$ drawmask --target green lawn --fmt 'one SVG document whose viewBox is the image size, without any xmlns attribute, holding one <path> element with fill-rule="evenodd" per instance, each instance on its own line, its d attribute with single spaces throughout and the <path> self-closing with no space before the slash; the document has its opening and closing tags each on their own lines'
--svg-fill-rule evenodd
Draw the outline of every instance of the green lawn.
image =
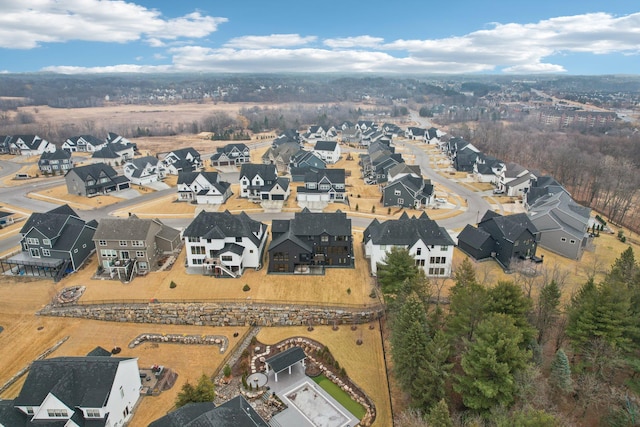
<svg viewBox="0 0 640 427">
<path fill-rule="evenodd" d="M 360 420 L 362 419 L 366 412 L 363 406 L 354 400 L 345 392 L 323 375 L 320 375 L 311 379 L 318 384 L 345 408 Z"/>
</svg>

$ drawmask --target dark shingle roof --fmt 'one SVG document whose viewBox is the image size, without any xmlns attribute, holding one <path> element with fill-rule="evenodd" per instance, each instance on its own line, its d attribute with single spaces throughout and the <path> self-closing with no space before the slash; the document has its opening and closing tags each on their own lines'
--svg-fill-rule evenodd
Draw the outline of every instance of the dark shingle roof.
<svg viewBox="0 0 640 427">
<path fill-rule="evenodd" d="M 295 236 L 318 236 L 323 234 L 327 234 L 331 236 L 344 236 L 351 235 L 351 219 L 347 218 L 346 214 L 339 210 L 332 213 L 320 213 L 310 212 L 307 208 L 300 212 L 296 212 L 294 217 L 291 221 L 290 228 Z"/>
<path fill-rule="evenodd" d="M 43 152 L 41 156 L 40 157 L 40 161 L 61 160 L 66 160 L 71 158 L 71 153 L 65 150 L 58 149 L 52 152 Z"/>
<path fill-rule="evenodd" d="M 239 395 L 216 408 L 212 402 L 188 404 L 149 424 L 149 427 L 270 427 L 251 406 L 243 396 Z"/>
<path fill-rule="evenodd" d="M 233 215 L 229 211 L 221 212 L 210 212 L 202 211 L 183 232 L 183 237 L 193 237 L 211 239 L 222 239 L 226 237 L 248 237 L 257 245 L 259 245 L 259 239 L 253 234 L 258 232 L 260 228 L 264 229 L 265 225 L 257 221 L 253 220 L 243 212 L 237 215 Z"/>
<path fill-rule="evenodd" d="M 337 145 L 338 145 L 336 141 L 327 141 L 321 140 L 323 141 L 317 141 L 314 148 L 315 151 L 330 151 L 332 152 L 336 150 Z"/>
<path fill-rule="evenodd" d="M 117 175 L 117 173 L 113 167 L 107 164 L 103 163 L 95 163 L 87 165 L 74 167 L 71 171 L 78 175 L 78 177 L 84 181 L 86 181 L 87 177 L 91 176 L 95 178 L 99 177 L 102 172 L 109 177 L 113 177 Z"/>
<path fill-rule="evenodd" d="M 251 181 L 257 174 L 264 180 L 275 180 L 277 176 L 276 166 L 271 164 L 260 164 L 246 163 L 242 164 L 240 172 L 240 178 L 245 176 Z"/>
<path fill-rule="evenodd" d="M 146 241 L 150 234 L 156 235 L 163 226 L 158 220 L 146 219 L 141 219 L 134 216 L 123 218 L 105 218 L 101 219 L 93 238 L 95 240 L 139 240 Z"/>
<path fill-rule="evenodd" d="M 477 249 L 481 248 L 484 243 L 488 240 L 492 240 L 491 235 L 483 229 L 477 228 L 469 224 L 468 223 L 458 236 L 458 243 L 463 242 L 473 248 Z"/>
<path fill-rule="evenodd" d="M 77 214 L 67 205 L 64 205 L 44 213 L 32 213 L 25 223 L 20 231 L 21 234 L 26 234 L 33 228 L 35 228 L 45 236 L 51 239 L 61 234 L 70 217 L 78 218 Z"/>
<path fill-rule="evenodd" d="M 15 400 L 15 406 L 39 406 L 47 395 L 51 393 L 70 407 L 74 408 L 78 406 L 94 408 L 101 408 L 105 403 L 111 390 L 117 369 L 121 361 L 130 360 L 129 358 L 109 358 L 98 356 L 89 356 L 85 357 L 61 357 L 34 361 L 19 395 Z"/>
<path fill-rule="evenodd" d="M 295 346 L 288 349 L 269 358 L 265 361 L 271 368 L 271 369 L 277 373 L 300 361 L 305 359 L 306 355 L 301 347 Z"/>
<path fill-rule="evenodd" d="M 106 357 L 111 357 L 111 352 L 110 352 L 102 347 L 101 346 L 97 346 L 97 347 L 87 354 L 87 356 L 94 356 L 99 357 L 97 356 Z"/>
<path fill-rule="evenodd" d="M 422 240 L 426 245 L 453 246 L 454 242 L 444 228 L 439 226 L 435 221 L 430 219 L 424 212 L 419 218 L 413 217 L 409 218 L 405 212 L 398 220 L 388 220 L 381 223 L 377 221 L 371 223 L 365 231 L 364 236 L 365 241 L 372 240 L 375 245 L 396 245 L 413 246 L 418 240 Z"/>
</svg>

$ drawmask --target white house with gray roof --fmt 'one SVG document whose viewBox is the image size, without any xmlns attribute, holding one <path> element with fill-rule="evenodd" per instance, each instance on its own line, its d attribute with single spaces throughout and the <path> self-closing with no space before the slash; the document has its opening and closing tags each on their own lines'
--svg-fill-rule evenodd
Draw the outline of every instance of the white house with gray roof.
<svg viewBox="0 0 640 427">
<path fill-rule="evenodd" d="M 198 204 L 223 204 L 232 194 L 230 183 L 220 180 L 220 175 L 216 172 L 179 172 L 177 184 L 178 190 L 178 201 L 184 201 L 195 202 Z"/>
<path fill-rule="evenodd" d="M 290 192 L 290 182 L 288 178 L 282 177 L 278 177 L 275 164 L 260 164 L 246 163 L 241 166 L 239 178 L 240 182 L 240 197 L 249 199 L 257 202 L 273 200 L 282 201 L 286 200 L 289 196 Z"/>
<path fill-rule="evenodd" d="M 424 213 L 419 217 L 409 217 L 406 212 L 399 219 L 380 222 L 376 219 L 365 229 L 364 238 L 365 256 L 370 259 L 371 273 L 374 277 L 377 273 L 377 266 L 385 261 L 388 252 L 394 247 L 406 248 L 415 260 L 416 266 L 420 267 L 428 277 L 449 277 L 451 272 L 454 248 L 455 244 L 447 231 Z"/>
<path fill-rule="evenodd" d="M 320 141 L 317 141 L 314 147 L 313 151 L 323 160 L 329 164 L 334 164 L 339 161 L 341 153 L 341 148 L 337 141 L 331 141 L 324 140 Z"/>
<path fill-rule="evenodd" d="M 13 401 L 2 401 L 0 408 L 0 425 L 9 427 L 37 425 L 75 427 L 88 426 L 124 426 L 133 418 L 133 411 L 141 395 L 142 386 L 137 358 L 120 358 L 104 356 L 86 356 L 84 357 L 59 357 L 34 361 L 31 365 L 25 381 L 19 394 Z"/>
<path fill-rule="evenodd" d="M 244 212 L 234 216 L 229 211 L 221 212 L 210 212 L 202 211 L 183 232 L 186 254 L 187 267 L 205 275 L 212 275 L 218 277 L 240 277 L 246 268 L 253 268 L 257 269 L 262 267 L 262 257 L 267 238 L 266 225 L 260 222 L 253 220 Z"/>
<path fill-rule="evenodd" d="M 146 156 L 128 160 L 123 167 L 123 174 L 130 180 L 132 184 L 139 185 L 145 185 L 162 180 L 165 176 L 165 169 L 155 156 Z"/>
</svg>

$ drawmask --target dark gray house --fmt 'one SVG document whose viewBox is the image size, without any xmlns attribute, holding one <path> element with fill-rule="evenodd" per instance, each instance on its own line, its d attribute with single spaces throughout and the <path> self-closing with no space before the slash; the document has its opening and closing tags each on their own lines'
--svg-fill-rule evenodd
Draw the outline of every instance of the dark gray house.
<svg viewBox="0 0 640 427">
<path fill-rule="evenodd" d="M 394 206 L 417 209 L 423 208 L 429 204 L 433 195 L 433 185 L 430 180 L 410 175 L 405 175 L 400 178 L 387 184 L 383 189 L 383 204 L 385 207 Z"/>
<path fill-rule="evenodd" d="M 65 177 L 68 193 L 73 195 L 88 196 L 93 196 L 128 189 L 130 186 L 130 181 L 124 176 L 118 174 L 112 166 L 102 163 L 96 163 L 88 165 L 75 167 L 68 171 Z"/>
<path fill-rule="evenodd" d="M 216 148 L 216 152 L 210 158 L 210 162 L 212 167 L 227 166 L 235 166 L 250 162 L 250 149 L 243 143 L 232 143 L 224 146 Z"/>
<path fill-rule="evenodd" d="M 492 258 L 498 262 L 504 270 L 508 269 L 514 259 L 535 259 L 538 241 L 538 230 L 525 213 L 505 216 L 488 210 L 477 227 L 467 225 L 458 236 L 458 248 L 477 260 Z"/>
<path fill-rule="evenodd" d="M 351 221 L 345 214 L 339 210 L 333 213 L 312 213 L 307 208 L 300 212 L 296 212 L 294 218 L 290 220 L 273 220 L 272 225 L 272 241 L 268 248 L 269 258 L 269 264 L 268 271 L 282 273 L 305 272 L 309 266 L 336 267 L 354 267 L 353 244 Z"/>
<path fill-rule="evenodd" d="M 61 149 L 51 152 L 43 152 L 38 162 L 38 166 L 41 173 L 46 174 L 58 174 L 63 175 L 74 166 L 71 157 L 71 153 Z"/>
<path fill-rule="evenodd" d="M 32 213 L 20 231 L 22 252 L 3 261 L 3 270 L 6 264 L 19 274 L 27 274 L 53 277 L 56 281 L 61 279 L 65 274 L 77 271 L 89 257 L 94 249 L 92 239 L 97 227 L 97 221 L 84 222 L 68 204 L 44 213 Z"/>
</svg>

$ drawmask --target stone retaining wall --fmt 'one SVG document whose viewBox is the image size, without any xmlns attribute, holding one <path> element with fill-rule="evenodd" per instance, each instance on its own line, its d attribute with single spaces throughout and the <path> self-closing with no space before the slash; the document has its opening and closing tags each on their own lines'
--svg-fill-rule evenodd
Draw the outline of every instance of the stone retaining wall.
<svg viewBox="0 0 640 427">
<path fill-rule="evenodd" d="M 283 306 L 253 303 L 240 304 L 192 303 L 149 303 L 147 304 L 120 304 L 47 306 L 38 313 L 39 315 L 83 318 L 106 321 L 165 324 L 207 326 L 299 326 L 368 323 L 381 317 L 384 313 L 383 307 L 357 309 L 325 308 L 293 305 Z"/>
</svg>

